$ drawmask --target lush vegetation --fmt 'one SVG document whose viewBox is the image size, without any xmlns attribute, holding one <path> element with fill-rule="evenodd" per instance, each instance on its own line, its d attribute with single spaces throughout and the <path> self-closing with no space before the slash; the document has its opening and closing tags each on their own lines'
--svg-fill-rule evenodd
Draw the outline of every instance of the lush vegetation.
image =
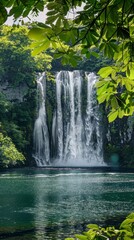
<svg viewBox="0 0 134 240">
<path fill-rule="evenodd" d="M 100 80 L 97 84 L 97 91 L 99 104 L 106 102 L 107 110 L 103 107 L 103 114 L 107 113 L 110 122 L 114 121 L 117 117 L 121 118 L 125 115 L 132 115 L 134 110 L 133 103 L 133 93 L 134 81 L 133 77 L 134 61 L 133 44 L 134 24 L 133 11 L 134 5 L 133 1 L 115 0 L 106 1 L 100 0 L 83 1 L 61 0 L 57 1 L 53 0 L 47 1 L 39 0 L 26 1 L 20 0 L 12 0 L 8 1 L 2 0 L 0 4 L 0 22 L 1 26 L 9 16 L 13 16 L 15 20 L 27 17 L 29 13 L 37 14 L 47 6 L 47 18 L 45 24 L 41 23 L 35 23 L 28 27 L 24 26 L 20 27 L 16 26 L 14 28 L 7 26 L 1 27 L 0 36 L 0 70 L 1 74 L 0 79 L 1 84 L 7 82 L 14 89 L 20 89 L 22 101 L 15 100 L 9 101 L 5 95 L 1 94 L 0 98 L 1 110 L 0 122 L 4 131 L 4 136 L 10 137 L 19 151 L 23 152 L 25 156 L 32 150 L 32 134 L 36 105 L 35 97 L 36 78 L 37 72 L 51 69 L 52 56 L 55 59 L 52 64 L 54 70 L 65 69 L 70 69 L 69 64 L 71 64 L 72 68 L 83 69 L 87 71 L 99 71 Z M 111 126 L 110 130 L 113 134 L 113 139 L 110 143 L 106 144 L 105 150 L 108 153 L 106 157 L 108 159 L 113 151 L 120 153 L 122 147 L 116 142 L 120 143 L 116 128 L 121 125 L 117 122 Z M 50 82 L 48 89 L 49 101 L 46 103 L 49 105 L 48 112 L 49 123 L 51 122 L 52 114 L 52 109 L 55 103 L 51 96 L 52 85 Z M 133 149 L 129 141 L 122 146 L 127 151 Z M 105 120 L 106 126 L 108 126 L 107 120 Z M 122 125 L 124 129 L 126 121 Z"/>
<path fill-rule="evenodd" d="M 0 42 L 0 70 L 1 74 L 0 81 L 1 86 L 0 103 L 0 120 L 1 126 L 0 131 L 4 137 L 9 137 L 16 148 L 27 159 L 24 164 L 34 164 L 32 157 L 33 147 L 33 133 L 34 123 L 36 116 L 36 78 L 39 71 L 47 70 L 49 78 L 51 78 L 50 69 L 52 64 L 52 71 L 58 71 L 62 69 L 70 69 L 69 66 L 62 66 L 60 60 L 52 60 L 53 53 L 51 51 L 51 56 L 45 53 L 42 53 L 35 57 L 31 56 L 31 49 L 29 49 L 29 45 L 31 42 L 28 37 L 28 26 L 15 27 L 3 26 L 0 32 L 1 37 Z M 118 160 L 117 165 L 122 166 L 133 166 L 133 159 L 134 154 L 133 149 L 133 140 L 126 138 L 122 143 L 122 140 L 127 133 L 128 129 L 127 118 L 125 118 L 121 121 L 116 121 L 109 125 L 106 117 L 107 113 L 104 105 L 102 109 L 103 122 L 105 126 L 103 130 L 104 150 L 104 157 L 108 164 L 111 162 L 111 157 L 115 152 L 118 156 Z M 82 69 L 85 71 L 92 71 L 97 72 L 99 68 L 109 63 L 109 59 L 105 58 L 99 53 L 99 58 L 96 59 L 93 55 L 90 59 L 85 58 L 77 65 L 77 69 Z M 47 111 L 49 130 L 51 132 L 52 117 L 55 107 L 55 81 L 47 81 Z M 86 83 L 83 87 L 83 94 L 82 98 L 83 112 L 86 107 L 86 90 Z M 106 137 L 107 131 L 107 128 L 112 138 L 108 141 Z M 1 166 L 5 166 L 3 162 L 5 158 L 1 157 Z M 12 158 L 9 165 L 10 167 L 12 164 Z M 133 125 L 133 117 L 132 119 L 132 127 Z"/>
<path fill-rule="evenodd" d="M 21 92 L 22 100 L 18 99 L 10 101 L 5 94 L 0 93 L 0 167 L 6 167 L 24 164 L 26 157 L 28 160 L 32 150 L 32 136 L 36 106 L 35 91 L 36 84 L 35 81 L 37 72 L 51 69 L 52 56 L 56 59 L 60 59 L 63 65 L 71 65 L 76 68 L 85 68 L 85 62 L 89 71 L 89 62 L 93 64 L 92 59 L 104 56 L 103 60 L 107 66 L 105 66 L 97 59 L 97 67 L 93 71 L 99 70 L 100 80 L 96 85 L 97 89 L 98 101 L 100 104 L 105 102 L 109 112 L 108 116 L 109 122 L 114 121 L 117 117 L 121 118 L 124 116 L 133 115 L 134 111 L 134 14 L 134 1 L 116 0 L 89 0 L 58 0 L 60 1 L 52 0 L 47 1 L 43 0 L 11 0 L 7 1 L 3 0 L 0 3 L 0 24 L 2 24 L 7 20 L 8 16 L 14 16 L 14 20 L 20 17 L 26 17 L 31 12 L 37 14 L 46 6 L 48 10 L 45 24 L 41 23 L 34 24 L 30 30 L 24 26 L 20 28 L 16 27 L 14 28 L 6 26 L 1 27 L 0 36 L 0 84 L 7 82 L 14 89 L 21 88 L 24 84 L 29 89 Z M 134 213 L 132 213 L 121 223 L 119 230 L 112 227 L 103 228 L 93 224 L 88 225 L 89 230 L 81 235 L 76 234 L 75 238 L 68 238 L 65 240 L 72 240 L 76 239 L 85 240 L 101 240 L 105 239 L 116 240 L 129 240 L 134 239 Z M 110 156 L 115 152 L 122 151 L 119 145 L 116 145 L 115 137 L 107 147 L 107 152 Z M 54 101 L 50 95 L 49 109 L 48 114 L 50 123 L 52 117 L 51 105 L 50 102 L 54 105 Z M 133 156 L 132 146 L 125 144 L 126 149 L 125 153 L 129 153 Z M 117 136 L 116 127 L 111 124 L 111 130 Z M 72 11 L 73 18 L 67 17 L 70 11 Z M 45 53 L 51 50 L 50 56 Z M 8 15 L 8 8 L 11 8 Z M 51 91 L 51 86 L 48 93 L 48 95 Z M 125 121 L 122 127 L 125 128 Z M 77 7 L 82 7 L 78 11 Z"/>
<path fill-rule="evenodd" d="M 32 159 L 33 145 L 33 133 L 34 123 L 36 116 L 36 98 L 37 94 L 36 89 L 36 80 L 38 72 L 46 70 L 49 80 L 51 77 L 50 71 L 51 67 L 51 61 L 52 63 L 52 70 L 56 71 L 62 68 L 60 62 L 56 60 L 52 61 L 52 57 L 46 53 L 42 53 L 36 57 L 31 56 L 31 50 L 28 45 L 32 43 L 31 42 L 28 37 L 28 26 L 22 26 L 20 27 L 16 26 L 12 27 L 8 26 L 2 26 L 0 33 L 1 38 L 0 41 L 0 73 L 1 71 L 0 80 L 1 88 L 0 99 L 0 120 L 1 126 L 0 131 L 4 139 L 5 138 L 9 138 L 17 152 L 23 153 L 23 157 L 26 158 L 25 164 L 34 164 Z M 47 109 L 48 121 L 50 132 L 51 130 L 51 125 L 53 109 L 55 108 L 55 81 L 48 81 L 47 86 Z M 14 163 L 12 160 L 12 149 L 10 146 L 8 160 L 5 165 L 5 158 L 3 158 L 4 154 L 2 149 L 0 160 L 1 162 L 1 167 L 10 166 L 20 163 L 19 162 L 18 154 Z M 95 66 L 94 62 L 95 60 L 93 56 L 92 60 L 92 66 L 85 58 L 81 65 L 84 66 L 84 70 L 91 71 L 93 65 Z M 98 59 L 98 65 L 102 64 L 103 61 Z M 2 145 L 4 148 L 4 141 L 2 140 Z M 95 67 L 93 71 L 97 71 Z M 6 149 L 6 143 L 5 146 Z"/>
<path fill-rule="evenodd" d="M 1 26 L 0 37 L 0 65 L 1 77 L 0 81 L 8 81 L 10 85 L 11 84 L 17 87 L 20 83 L 24 83 L 29 86 L 33 87 L 33 83 L 37 72 L 46 70 L 51 68 L 50 64 L 52 59 L 51 56 L 48 55 L 44 53 L 41 53 L 40 56 L 32 57 L 31 55 L 31 51 L 29 47 L 29 46 L 31 42 L 28 37 L 28 27 L 26 26 L 19 27 L 17 26 L 13 27 L 7 26 L 3 26 L 2 28 Z"/>
<path fill-rule="evenodd" d="M 1 134 L 0 141 L 1 146 L 0 149 L 0 163 L 1 167 L 14 166 L 14 165 L 22 162 L 25 158 L 27 159 L 26 164 L 30 161 L 31 163 L 31 159 L 33 144 L 33 130 L 36 111 L 36 78 L 38 72 L 50 69 L 51 65 L 51 56 L 49 56 L 45 53 L 41 53 L 40 56 L 34 57 L 31 56 L 31 51 L 28 46 L 31 42 L 27 36 L 28 32 L 28 27 L 24 26 L 18 28 L 17 26 L 13 28 L 8 26 L 2 26 L 0 32 L 0 74 L 0 82 L 1 88 L 0 99 L 0 130 Z"/>
<path fill-rule="evenodd" d="M 0 158 L 2 159 L 2 163 L 1 161 L 0 164 L 2 167 L 15 166 L 18 162 L 18 161 L 23 163 L 25 159 L 25 158 L 22 153 L 19 152 L 16 148 L 14 144 L 11 139 L 11 138 L 8 137 L 3 135 L 4 134 L 0 133 Z"/>
<path fill-rule="evenodd" d="M 101 75 L 100 81 L 97 85 L 98 91 L 98 99 L 99 103 L 106 102 L 110 107 L 110 112 L 108 116 L 110 122 L 114 121 L 117 117 L 121 118 L 125 115 L 132 115 L 134 111 L 133 101 L 134 73 L 134 51 L 133 53 L 134 45 L 134 4 L 133 0 L 128 1 L 120 0 L 110 0 L 105 1 L 101 0 L 100 1 L 94 0 L 89 1 L 85 0 L 68 0 L 70 1 L 62 0 L 57 1 L 53 0 L 46 1 L 41 0 L 39 1 L 35 0 L 31 1 L 16 0 L 7 2 L 3 0 L 1 3 L 1 24 L 8 18 L 6 7 L 11 7 L 9 14 L 10 16 L 14 16 L 15 20 L 21 16 L 26 17 L 31 12 L 38 13 L 39 11 L 43 11 L 44 5 L 48 10 L 45 24 L 38 24 L 31 29 L 29 34 L 30 38 L 36 40 L 33 46 L 33 56 L 40 52 L 52 48 L 54 49 L 54 58 L 62 58 L 62 64 L 71 64 L 76 67 L 78 61 L 82 59 L 82 55 L 88 58 L 92 55 L 98 56 L 94 50 L 94 46 L 107 57 L 114 60 L 113 64 L 104 68 L 99 71 L 100 77 Z M 70 17 L 70 10 L 72 13 L 72 17 Z"/>
<path fill-rule="evenodd" d="M 89 229 L 88 231 L 83 233 L 84 234 L 77 234 L 76 233 L 75 238 L 66 238 L 66 240 L 76 240 L 74 239 L 81 240 L 118 240 L 130 240 L 134 239 L 134 213 L 132 213 L 127 216 L 127 217 L 121 224 L 119 228 L 120 229 L 116 229 L 116 228 L 112 226 L 113 227 L 105 227 L 107 228 L 100 227 L 96 224 L 88 224 L 87 227 Z"/>
</svg>

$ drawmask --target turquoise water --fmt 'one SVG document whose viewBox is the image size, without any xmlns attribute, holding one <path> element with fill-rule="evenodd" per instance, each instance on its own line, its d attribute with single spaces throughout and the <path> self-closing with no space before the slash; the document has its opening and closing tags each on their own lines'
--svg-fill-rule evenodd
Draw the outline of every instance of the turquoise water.
<svg viewBox="0 0 134 240">
<path fill-rule="evenodd" d="M 89 170 L 73 169 L 60 170 L 48 169 L 27 169 L 25 170 L 19 170 L 3 173 L 0 174 L 0 239 L 22 240 L 23 239 L 27 240 L 29 239 L 44 240 L 48 239 L 55 240 L 71 236 L 78 231 L 84 230 L 87 223 L 98 223 L 101 225 L 109 224 L 110 225 L 120 220 L 134 210 L 134 173 L 97 173 L 89 172 Z"/>
</svg>

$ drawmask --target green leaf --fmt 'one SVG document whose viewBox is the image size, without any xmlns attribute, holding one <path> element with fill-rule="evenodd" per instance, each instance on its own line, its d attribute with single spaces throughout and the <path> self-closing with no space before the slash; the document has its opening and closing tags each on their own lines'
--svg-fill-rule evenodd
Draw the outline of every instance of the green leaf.
<svg viewBox="0 0 134 240">
<path fill-rule="evenodd" d="M 36 4 L 36 8 L 41 11 L 45 10 L 44 9 L 44 3 L 42 2 L 37 1 L 39 2 Z"/>
<path fill-rule="evenodd" d="M 2 25 L 7 19 L 7 14 L 6 7 L 5 9 L 1 3 L 0 4 L 0 25 Z"/>
<path fill-rule="evenodd" d="M 32 28 L 29 32 L 28 35 L 30 39 L 34 40 L 41 41 L 43 40 L 43 36 L 45 36 L 45 30 L 40 28 L 34 27 L 36 28 Z"/>
<path fill-rule="evenodd" d="M 30 8 L 26 8 L 26 9 L 23 13 L 23 17 L 27 17 L 27 16 L 31 10 Z"/>
<path fill-rule="evenodd" d="M 134 62 L 129 62 L 129 75 L 127 71 L 127 74 L 128 78 L 132 80 L 134 80 Z"/>
<path fill-rule="evenodd" d="M 89 59 L 91 55 L 90 52 L 87 52 L 86 55 L 87 58 Z"/>
<path fill-rule="evenodd" d="M 47 4 L 47 8 L 48 10 L 55 9 L 56 5 L 56 3 L 54 2 L 50 2 Z"/>
<path fill-rule="evenodd" d="M 119 107 L 118 102 L 116 98 L 117 97 L 113 97 L 111 100 L 111 105 L 113 109 L 117 109 Z"/>
<path fill-rule="evenodd" d="M 5 6 L 8 8 L 12 6 L 14 2 L 14 0 L 9 0 L 7 1 Z"/>
<path fill-rule="evenodd" d="M 115 23 L 117 23 L 118 19 L 118 17 L 117 8 L 114 6 L 115 7 L 111 6 L 109 8 L 108 20 L 109 18 L 110 22 Z M 114 24 L 114 26 L 115 26 L 115 25 Z"/>
<path fill-rule="evenodd" d="M 112 73 L 113 69 L 111 66 L 107 66 L 109 67 L 104 67 L 100 69 L 98 73 L 102 78 L 106 78 L 107 77 Z"/>
<path fill-rule="evenodd" d="M 78 234 L 74 234 L 76 235 L 74 236 L 80 240 L 88 240 L 87 236 L 82 235 Z"/>
<path fill-rule="evenodd" d="M 118 116 L 119 118 L 123 118 L 124 114 L 124 111 L 119 108 L 118 112 Z"/>
<path fill-rule="evenodd" d="M 59 14 L 55 15 L 52 16 L 48 17 L 47 18 L 46 23 L 49 24 L 53 23 L 57 18 L 58 18 Z"/>
<path fill-rule="evenodd" d="M 17 7 L 14 7 L 14 16 L 16 19 L 20 17 L 23 12 L 24 8 L 23 5 L 21 5 Z"/>
<path fill-rule="evenodd" d="M 107 92 L 109 83 L 107 82 L 106 84 L 97 89 L 97 95 L 99 96 L 103 95 Z"/>
<path fill-rule="evenodd" d="M 128 79 L 126 78 L 124 78 L 124 84 L 127 90 L 130 91 L 132 90 L 132 86 L 130 82 L 126 80 Z"/>
<path fill-rule="evenodd" d="M 65 55 L 64 54 L 61 60 L 62 64 L 64 65 L 68 64 L 68 60 L 69 60 L 67 56 Z"/>
<path fill-rule="evenodd" d="M 127 217 L 127 219 L 133 219 L 134 221 L 134 212 L 130 213 Z"/>
<path fill-rule="evenodd" d="M 113 58 L 114 54 L 114 50 L 110 42 L 106 42 L 108 43 L 106 44 L 104 50 L 104 54 L 106 57 Z"/>
<path fill-rule="evenodd" d="M 117 117 L 118 115 L 118 111 L 113 111 L 109 113 L 108 118 L 109 123 L 114 121 Z"/>
<path fill-rule="evenodd" d="M 125 39 L 129 39 L 130 37 L 129 33 L 129 29 L 123 26 L 120 27 L 120 25 L 117 29 L 117 36 L 120 38 Z"/>
<path fill-rule="evenodd" d="M 65 240 L 74 240 L 74 238 L 65 238 Z"/>
<path fill-rule="evenodd" d="M 101 80 L 101 79 L 97 82 L 95 83 L 97 84 L 95 84 L 97 88 L 98 88 L 108 83 L 110 83 L 106 80 Z"/>
<path fill-rule="evenodd" d="M 59 27 L 61 26 L 62 22 L 62 17 L 61 19 L 60 15 L 56 22 L 56 26 Z"/>
<path fill-rule="evenodd" d="M 103 42 L 99 45 L 99 49 L 100 51 L 104 50 L 105 46 L 105 43 Z"/>
<path fill-rule="evenodd" d="M 111 39 L 116 33 L 116 28 L 114 24 L 109 23 L 109 24 L 106 25 L 107 29 L 106 27 L 106 35 L 107 39 Z"/>
<path fill-rule="evenodd" d="M 124 220 L 120 226 L 120 229 L 125 229 L 129 231 L 131 230 L 132 226 L 133 223 L 134 225 L 134 218 L 128 218 Z"/>
<path fill-rule="evenodd" d="M 99 226 L 96 224 L 88 224 L 87 227 L 91 229 L 95 229 L 95 230 L 99 229 Z"/>
<path fill-rule="evenodd" d="M 45 51 L 49 48 L 50 44 L 50 41 L 45 41 L 40 45 L 38 46 L 40 47 L 35 48 L 32 52 L 32 56 L 35 56 L 39 53 L 43 51 Z"/>
<path fill-rule="evenodd" d="M 98 96 L 97 99 L 99 103 L 100 104 L 104 102 L 109 94 L 103 94 L 105 95 Z"/>
<path fill-rule="evenodd" d="M 99 54 L 96 52 L 91 52 L 91 55 L 97 58 L 99 57 Z"/>
<path fill-rule="evenodd" d="M 134 33 L 134 24 L 133 24 L 129 26 L 130 34 L 131 37 L 133 37 Z"/>
</svg>

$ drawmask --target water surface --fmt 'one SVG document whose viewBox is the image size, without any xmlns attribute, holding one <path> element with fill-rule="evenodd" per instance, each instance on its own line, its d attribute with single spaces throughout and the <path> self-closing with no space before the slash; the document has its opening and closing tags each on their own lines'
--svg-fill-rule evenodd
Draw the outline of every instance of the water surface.
<svg viewBox="0 0 134 240">
<path fill-rule="evenodd" d="M 34 239 L 39 240 L 43 240 L 47 239 L 56 240 L 71 236 L 78 231 L 85 229 L 86 223 L 98 223 L 101 225 L 109 224 L 110 225 L 119 221 L 128 214 L 134 210 L 134 173 L 106 173 L 97 172 L 93 173 L 88 170 L 76 169 L 62 169 L 58 170 L 52 169 L 27 169 L 25 170 L 16 170 L 0 174 L 0 239 L 22 240 Z"/>
</svg>

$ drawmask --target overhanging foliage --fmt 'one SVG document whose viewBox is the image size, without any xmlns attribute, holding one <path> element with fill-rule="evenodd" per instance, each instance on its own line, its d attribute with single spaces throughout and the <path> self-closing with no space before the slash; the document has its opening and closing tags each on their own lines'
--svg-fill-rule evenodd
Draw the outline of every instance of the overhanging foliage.
<svg viewBox="0 0 134 240">
<path fill-rule="evenodd" d="M 93 49 L 96 48 L 104 54 L 105 56 L 114 60 L 114 65 L 101 69 L 98 74 L 100 75 L 100 80 L 97 85 L 98 90 L 97 91 L 99 104 L 100 103 L 106 102 L 108 107 L 110 106 L 110 113 L 108 117 L 110 122 L 111 122 L 118 117 L 121 118 L 125 115 L 132 115 L 134 111 L 134 0 L 125 1 L 125 0 L 78 0 L 61 0 L 37 1 L 36 0 L 30 1 L 14 0 L 10 1 L 10 14 L 15 18 L 27 16 L 30 11 L 37 12 L 43 10 L 43 6 L 48 9 L 46 23 L 38 23 L 37 26 L 32 28 L 29 33 L 30 38 L 35 41 L 30 48 L 33 48 L 33 56 L 48 49 L 54 49 L 54 58 L 62 58 L 62 64 L 69 64 L 76 66 L 77 62 L 81 60 L 83 56 L 89 58 L 91 54 L 97 56 Z M 1 24 L 7 19 L 7 13 L 5 13 L 5 7 L 9 7 L 4 0 L 2 1 L 1 20 Z M 70 11 L 75 12 L 70 19 Z"/>
</svg>

